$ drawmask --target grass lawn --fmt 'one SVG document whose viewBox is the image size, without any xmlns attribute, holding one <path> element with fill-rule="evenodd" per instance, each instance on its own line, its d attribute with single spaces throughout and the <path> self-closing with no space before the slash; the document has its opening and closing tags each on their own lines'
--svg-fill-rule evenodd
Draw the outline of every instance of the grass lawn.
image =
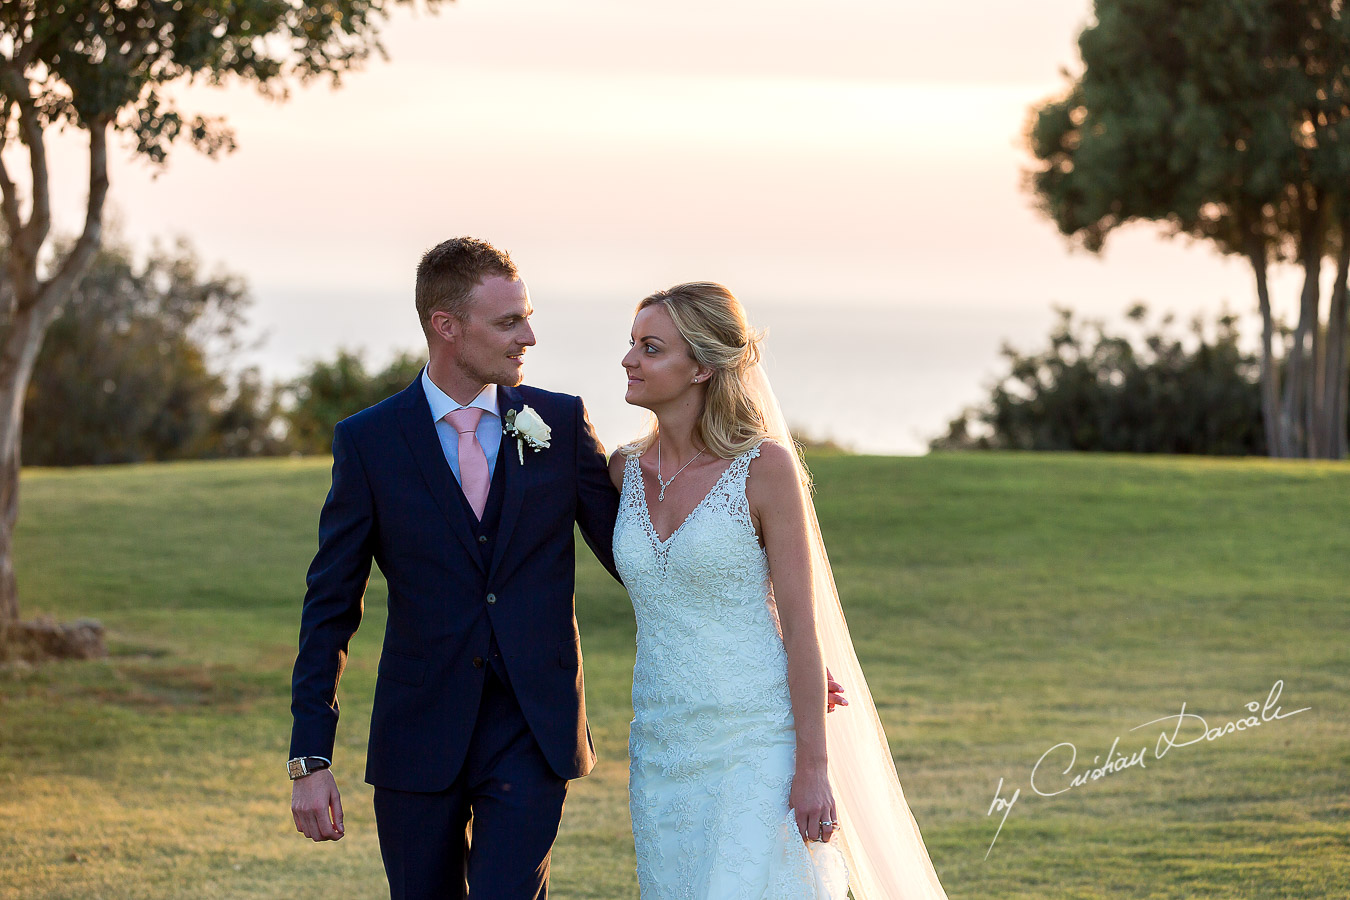
<svg viewBox="0 0 1350 900">
<path fill-rule="evenodd" d="M 1350 464 L 1043 454 L 939 454 L 923 458 L 823 457 L 814 461 L 819 510 L 846 610 L 885 723 L 902 782 L 950 898 L 1350 898 Z M 335 771 L 345 795 L 347 838 L 317 846 L 295 833 L 288 811 L 289 680 L 303 586 L 329 473 L 325 458 L 25 471 L 16 555 L 25 615 L 98 616 L 110 630 L 111 659 L 0 671 L 0 898 L 207 898 L 380 897 L 385 892 L 363 759 L 386 591 L 377 573 L 345 677 Z M 601 763 L 593 775 L 572 784 L 554 858 L 553 895 L 560 898 L 636 898 L 626 800 L 626 750 L 634 624 L 626 596 L 581 548 L 578 596 L 592 725 Z M 1185 709 L 1214 729 L 1259 710 L 1280 679 L 1282 719 L 1182 746 L 1202 731 L 1188 718 L 1169 752 L 1158 754 L 1158 738 Z M 1036 786 L 1051 793 L 1102 764 L 1117 737 L 1116 757 L 1142 752 L 1140 762 L 1050 797 L 1034 793 L 1030 776 L 1043 754 L 1055 748 L 1036 771 Z M 990 810 L 997 794 L 1014 803 L 992 848 L 1003 812 Z"/>
</svg>

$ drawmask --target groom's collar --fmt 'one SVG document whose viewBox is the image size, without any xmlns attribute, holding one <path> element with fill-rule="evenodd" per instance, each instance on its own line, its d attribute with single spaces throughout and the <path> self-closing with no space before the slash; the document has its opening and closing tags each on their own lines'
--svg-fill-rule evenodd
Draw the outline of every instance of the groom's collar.
<svg viewBox="0 0 1350 900">
<path fill-rule="evenodd" d="M 430 378 L 428 367 L 424 367 L 421 373 L 420 382 L 428 403 L 433 421 L 438 421 L 450 412 L 462 408 L 478 408 L 500 418 L 499 405 L 499 385 L 487 384 L 472 401 L 462 406 L 438 387 Z"/>
</svg>

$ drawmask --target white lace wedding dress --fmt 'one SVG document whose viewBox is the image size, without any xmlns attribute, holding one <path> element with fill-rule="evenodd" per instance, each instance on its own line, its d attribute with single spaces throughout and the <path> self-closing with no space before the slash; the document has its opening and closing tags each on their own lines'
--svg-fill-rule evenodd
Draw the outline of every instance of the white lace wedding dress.
<svg viewBox="0 0 1350 900">
<path fill-rule="evenodd" d="M 751 461 L 759 455 L 759 446 L 734 459 L 705 498 L 664 542 L 652 525 L 637 456 L 626 459 L 620 508 L 614 535 L 614 557 L 637 614 L 637 643 L 630 742 L 630 804 L 642 900 L 844 900 L 848 880 L 836 837 L 828 844 L 802 842 L 787 802 L 794 770 L 795 741 L 784 646 L 773 613 L 767 559 L 752 527 L 745 487 Z"/>
</svg>

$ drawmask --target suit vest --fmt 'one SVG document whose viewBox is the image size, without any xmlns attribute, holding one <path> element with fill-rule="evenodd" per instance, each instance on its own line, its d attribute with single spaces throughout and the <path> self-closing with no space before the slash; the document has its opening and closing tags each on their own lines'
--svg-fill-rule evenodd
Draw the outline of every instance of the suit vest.
<svg viewBox="0 0 1350 900">
<path fill-rule="evenodd" d="M 482 520 L 477 519 L 458 479 L 452 478 L 458 488 L 455 492 L 462 513 L 476 539 L 484 571 L 490 570 L 497 538 L 504 496 L 506 471 L 509 467 L 502 456 L 510 449 L 514 449 L 504 435 L 496 458 Z M 493 671 L 504 684 L 509 685 L 510 681 L 503 663 L 489 616 L 488 622 L 490 634 L 489 661 Z"/>
</svg>

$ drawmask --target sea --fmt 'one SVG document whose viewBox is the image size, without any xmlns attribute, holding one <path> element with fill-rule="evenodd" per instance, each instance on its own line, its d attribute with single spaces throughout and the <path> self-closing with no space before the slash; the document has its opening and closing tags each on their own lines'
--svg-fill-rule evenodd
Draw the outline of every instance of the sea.
<svg viewBox="0 0 1350 900">
<path fill-rule="evenodd" d="M 871 454 L 914 455 L 925 453 L 930 439 L 946 432 L 948 422 L 968 406 L 986 399 L 998 373 L 1008 370 L 998 354 L 1001 344 L 1009 340 L 1024 349 L 1043 344 L 1053 318 L 1049 309 L 1038 315 L 1005 311 L 766 305 L 748 310 L 756 326 L 765 330 L 763 364 L 791 428 L 808 439 L 832 441 L 852 451 Z M 610 448 L 644 429 L 646 413 L 623 402 L 626 379 L 619 361 L 627 351 L 630 326 L 628 305 L 617 319 L 606 309 L 582 305 L 563 316 L 540 312 L 535 317 L 540 343 L 527 354 L 526 381 L 583 395 L 602 441 Z"/>
<path fill-rule="evenodd" d="M 859 454 L 920 455 L 963 409 L 987 399 L 994 383 L 1008 370 L 999 350 L 1007 342 L 1024 352 L 1043 348 L 1055 318 L 1051 308 L 1002 308 L 986 305 L 898 305 L 759 301 L 745 306 L 754 326 L 764 331 L 763 364 L 793 432 L 811 440 L 830 441 Z M 625 403 L 626 378 L 619 362 L 627 351 L 633 306 L 631 298 L 554 300 L 538 303 L 532 320 L 538 343 L 526 353 L 525 382 L 582 396 L 602 442 L 611 449 L 644 431 L 648 413 Z M 254 311 L 265 314 L 251 361 L 273 378 L 293 377 L 310 360 L 332 357 L 338 346 L 363 352 L 368 368 L 378 368 L 398 351 L 417 348 L 421 335 L 407 299 L 394 295 L 374 301 L 369 294 L 347 297 L 324 291 L 323 295 L 289 293 L 282 302 L 262 303 Z"/>
</svg>

